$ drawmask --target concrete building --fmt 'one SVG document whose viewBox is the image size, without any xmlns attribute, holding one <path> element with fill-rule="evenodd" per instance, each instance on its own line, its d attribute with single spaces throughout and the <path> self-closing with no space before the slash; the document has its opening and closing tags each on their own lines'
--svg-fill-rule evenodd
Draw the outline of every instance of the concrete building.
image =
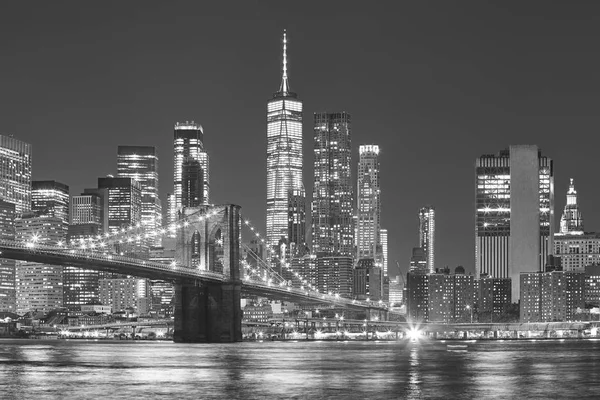
<svg viewBox="0 0 600 400">
<path fill-rule="evenodd" d="M 243 309 L 243 322 L 254 322 L 267 323 L 273 316 L 273 307 L 269 304 L 247 304 Z"/>
<path fill-rule="evenodd" d="M 139 311 L 139 300 L 148 297 L 146 294 L 147 290 L 147 279 L 130 278 L 114 279 L 99 279 L 99 285 L 100 303 L 106 306 L 110 306 L 114 312 L 125 311 L 129 308 Z"/>
<path fill-rule="evenodd" d="M 283 37 L 283 59 L 281 84 L 279 89 L 267 103 L 267 176 L 266 233 L 267 245 L 271 249 L 276 249 L 282 238 L 288 244 L 288 212 L 289 196 L 304 191 L 302 176 L 303 165 L 302 148 L 302 119 L 303 104 L 298 98 L 297 94 L 291 91 L 288 79 L 287 68 L 287 37 L 284 30 Z"/>
<path fill-rule="evenodd" d="M 63 266 L 49 265 L 25 261 L 17 261 L 15 278 L 16 296 L 16 313 L 21 314 L 32 311 L 47 313 L 52 310 L 63 306 Z M 15 226 L 16 240 L 28 243 L 33 247 L 39 244 L 56 245 L 64 239 L 63 232 L 63 222 L 61 218 L 55 217 L 39 217 L 32 213 L 27 213 L 15 220 Z"/>
<path fill-rule="evenodd" d="M 535 145 L 516 145 L 495 155 L 484 155 L 477 159 L 475 168 L 476 174 L 476 275 L 486 274 L 495 277 L 512 279 L 512 301 L 517 303 L 520 297 L 519 282 L 521 272 L 542 271 L 546 263 L 547 256 L 553 252 L 554 215 L 553 161 L 542 154 Z"/>
<path fill-rule="evenodd" d="M 412 256 L 411 256 L 409 272 L 414 273 L 429 273 L 429 270 L 427 266 L 427 257 L 425 252 L 421 247 L 416 247 L 412 249 Z"/>
<path fill-rule="evenodd" d="M 429 274 L 428 287 L 428 321 L 431 322 L 448 323 L 453 322 L 455 313 L 455 282 L 454 275 L 443 273 L 435 273 Z"/>
<path fill-rule="evenodd" d="M 383 265 L 382 265 L 384 276 L 388 276 L 388 230 L 386 229 L 380 229 L 380 238 L 382 250 L 382 253 Z"/>
<path fill-rule="evenodd" d="M 571 233 L 559 233 L 555 234 L 554 245 L 554 255 L 560 258 L 563 271 L 576 272 L 584 272 L 587 266 L 600 263 L 600 233 L 569 232 Z"/>
<path fill-rule="evenodd" d="M 419 213 L 419 246 L 424 252 L 426 259 L 426 265 L 428 273 L 435 273 L 435 209 L 430 206 L 420 208 Z"/>
<path fill-rule="evenodd" d="M 319 291 L 325 293 L 339 294 L 342 297 L 350 298 L 352 296 L 353 260 L 353 256 L 317 256 L 316 263 L 318 274 L 317 286 Z"/>
<path fill-rule="evenodd" d="M 408 272 L 407 276 L 406 299 L 406 308 L 408 321 L 421 322 L 427 322 L 429 319 L 429 280 L 430 274 Z"/>
<path fill-rule="evenodd" d="M 358 262 L 353 271 L 353 297 L 360 300 L 365 300 L 378 301 L 383 299 L 384 291 L 383 285 L 384 275 L 381 267 L 377 265 L 374 259 L 362 258 Z"/>
<path fill-rule="evenodd" d="M 389 300 L 390 307 L 397 307 L 401 305 L 404 300 L 403 296 L 404 288 L 404 281 L 403 276 L 399 275 L 390 279 L 389 290 L 389 297 L 388 302 Z"/>
<path fill-rule="evenodd" d="M 481 314 L 489 314 L 492 322 L 494 315 L 498 315 L 504 312 L 511 303 L 512 296 L 511 295 L 513 285 L 510 278 L 500 278 L 484 275 L 477 281 L 478 297 L 478 312 Z M 483 323 L 488 321 L 479 321 Z"/>
<path fill-rule="evenodd" d="M 584 231 L 583 217 L 578 205 L 577 196 L 577 192 L 575 189 L 573 180 L 571 177 L 569 188 L 566 197 L 566 202 L 560 222 L 560 234 L 582 234 Z"/>
<path fill-rule="evenodd" d="M 585 284 L 586 278 L 584 272 L 572 272 L 555 271 L 551 272 L 523 273 L 519 276 L 523 294 L 520 305 L 521 322 L 549 322 L 578 320 L 577 311 L 585 308 Z"/>
<path fill-rule="evenodd" d="M 287 259 L 304 255 L 306 247 L 306 197 L 304 189 L 301 190 L 293 190 L 289 193 L 288 200 L 288 227 L 287 242 L 288 251 L 284 252 L 280 252 L 280 256 L 284 256 Z"/>
<path fill-rule="evenodd" d="M 585 304 L 591 306 L 596 307 L 600 307 L 600 265 L 596 264 L 597 265 L 589 265 L 585 267 L 585 288 L 584 290 Z"/>
</svg>

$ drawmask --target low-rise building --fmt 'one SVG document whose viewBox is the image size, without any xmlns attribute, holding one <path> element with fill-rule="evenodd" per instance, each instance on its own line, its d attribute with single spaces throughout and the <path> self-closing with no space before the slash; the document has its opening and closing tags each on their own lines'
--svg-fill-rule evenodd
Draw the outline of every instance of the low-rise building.
<svg viewBox="0 0 600 400">
<path fill-rule="evenodd" d="M 585 308 L 585 274 L 581 272 L 552 271 L 548 272 L 521 273 L 520 278 L 521 293 L 520 314 L 521 322 L 543 322 L 570 321 L 578 319 L 577 312 Z"/>
</svg>

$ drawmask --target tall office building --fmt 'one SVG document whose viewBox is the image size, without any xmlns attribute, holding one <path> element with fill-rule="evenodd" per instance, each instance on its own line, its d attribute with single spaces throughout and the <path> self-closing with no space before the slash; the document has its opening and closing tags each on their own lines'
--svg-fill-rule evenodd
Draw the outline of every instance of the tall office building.
<svg viewBox="0 0 600 400">
<path fill-rule="evenodd" d="M 104 221 L 104 217 L 108 218 L 108 203 L 104 201 L 103 196 L 97 193 L 83 193 L 80 195 L 71 196 L 71 207 L 70 216 L 71 220 L 70 225 L 77 225 L 90 224 L 97 225 L 99 228 L 100 232 L 102 232 L 106 226 Z"/>
<path fill-rule="evenodd" d="M 383 267 L 382 265 L 384 276 L 388 276 L 388 233 L 387 229 L 380 229 L 380 239 L 382 251 L 382 259 Z"/>
<path fill-rule="evenodd" d="M 159 179 L 158 156 L 156 148 L 152 146 L 118 146 L 117 163 L 117 176 L 120 178 L 130 178 L 134 179 L 140 183 L 141 191 L 141 223 L 143 227 L 149 230 L 155 230 L 161 227 L 162 223 L 162 208 L 159 196 Z M 151 244 L 156 245 L 160 245 L 160 237 L 154 237 Z"/>
<path fill-rule="evenodd" d="M 15 312 L 15 260 L 4 259 L 0 258 L 0 312 Z M 15 240 L 15 235 L 14 223 L 15 215 L 15 204 L 0 200 L 0 239 L 5 240 Z"/>
<path fill-rule="evenodd" d="M 355 255 L 354 242 L 353 196 L 351 174 L 351 116 L 345 112 L 338 113 L 314 113 L 314 180 L 312 210 L 312 250 L 317 254 L 342 255 L 351 257 Z"/>
<path fill-rule="evenodd" d="M 414 273 L 418 273 L 422 274 L 426 273 L 430 273 L 429 269 L 427 265 L 427 257 L 425 251 L 420 247 L 416 247 L 412 249 L 412 253 L 410 261 L 410 265 L 409 272 Z"/>
<path fill-rule="evenodd" d="M 475 168 L 476 172 L 476 275 L 487 273 L 492 277 L 512 278 L 512 302 L 519 302 L 519 293 L 520 272 L 542 271 L 546 263 L 547 256 L 553 252 L 554 216 L 554 190 L 553 161 L 542 154 L 535 145 L 515 145 L 495 155 L 483 155 L 477 159 Z"/>
<path fill-rule="evenodd" d="M 70 207 L 69 186 L 59 182 L 51 180 L 52 181 L 32 181 L 31 200 L 31 211 L 40 216 L 46 216 L 59 218 L 62 222 L 63 239 L 66 237 L 70 220 Z"/>
<path fill-rule="evenodd" d="M 303 256 L 306 249 L 306 198 L 304 190 L 293 190 L 288 197 L 288 245 L 290 249 L 289 253 L 290 257 Z"/>
<path fill-rule="evenodd" d="M 573 180 L 571 177 L 569 187 L 566 198 L 566 203 L 560 222 L 560 234 L 579 234 L 583 233 L 584 229 L 582 213 L 579 209 L 577 198 L 577 193 L 575 189 Z"/>
<path fill-rule="evenodd" d="M 199 161 L 192 159 L 187 159 L 183 162 L 182 169 L 182 207 L 197 207 L 203 204 L 204 188 L 203 170 Z"/>
<path fill-rule="evenodd" d="M 30 210 L 31 204 L 31 145 L 22 141 L 16 139 L 11 136 L 0 135 L 0 200 L 15 204 L 15 215 L 19 216 L 23 213 Z"/>
<path fill-rule="evenodd" d="M 63 306 L 63 266 L 50 265 L 26 261 L 17 261 L 15 278 L 16 294 L 16 312 L 22 314 L 31 311 L 36 311 L 46 313 L 52 310 Z M 15 232 L 17 241 L 29 242 L 33 244 L 57 245 L 60 241 L 64 240 L 63 225 L 62 219 L 57 217 L 40 217 L 33 213 L 27 213 L 15 220 Z"/>
<path fill-rule="evenodd" d="M 357 259 L 366 258 L 375 259 L 377 264 L 383 264 L 383 259 L 380 234 L 381 226 L 380 222 L 381 208 L 381 198 L 379 176 L 380 172 L 379 155 L 379 146 L 375 145 L 359 145 L 359 152 L 357 194 L 357 218 L 356 237 Z"/>
<path fill-rule="evenodd" d="M 266 222 L 266 236 L 268 248 L 277 248 L 282 238 L 288 240 L 288 211 L 289 197 L 304 191 L 302 180 L 302 102 L 298 99 L 297 94 L 291 91 L 288 80 L 287 69 L 287 36 L 284 30 L 283 39 L 283 63 L 281 84 L 279 89 L 267 103 L 267 193 Z"/>
<path fill-rule="evenodd" d="M 210 186 L 209 173 L 209 158 L 204 146 L 204 135 L 202 126 L 193 121 L 189 122 L 177 122 L 174 127 L 174 188 L 172 208 L 169 212 L 170 218 L 176 218 L 178 211 L 185 207 L 183 199 L 184 191 L 184 182 L 189 182 L 191 178 L 184 174 L 184 163 L 188 166 L 185 172 L 187 173 L 191 172 L 197 175 L 197 170 L 190 167 L 193 161 L 198 162 L 202 170 L 203 187 L 202 194 L 202 200 L 203 204 L 209 203 Z"/>
<path fill-rule="evenodd" d="M 435 209 L 430 206 L 420 208 L 419 213 L 419 245 L 425 253 L 427 264 L 428 273 L 435 273 Z"/>
<path fill-rule="evenodd" d="M 108 220 L 107 231 L 114 232 L 127 227 L 141 223 L 142 207 L 141 187 L 139 182 L 131 178 L 116 178 L 110 177 L 98 178 L 98 189 L 107 189 Z"/>
</svg>

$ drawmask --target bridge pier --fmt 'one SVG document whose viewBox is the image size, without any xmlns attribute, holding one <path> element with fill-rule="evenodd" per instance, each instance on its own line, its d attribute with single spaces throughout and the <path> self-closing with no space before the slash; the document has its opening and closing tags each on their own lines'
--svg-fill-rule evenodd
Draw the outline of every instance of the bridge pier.
<svg viewBox="0 0 600 400">
<path fill-rule="evenodd" d="M 189 284 L 175 284 L 175 313 L 173 339 L 175 342 L 188 343 L 226 343 L 242 341 L 242 330 L 241 326 L 242 314 L 240 305 L 241 283 L 205 283 L 200 286 Z"/>
</svg>

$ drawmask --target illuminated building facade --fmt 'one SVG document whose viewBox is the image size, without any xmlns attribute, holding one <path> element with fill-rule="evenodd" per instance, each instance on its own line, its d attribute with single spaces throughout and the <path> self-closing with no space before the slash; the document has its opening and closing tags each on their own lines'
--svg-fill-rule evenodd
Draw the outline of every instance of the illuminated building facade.
<svg viewBox="0 0 600 400">
<path fill-rule="evenodd" d="M 374 259 L 363 258 L 358 260 L 357 264 L 353 271 L 353 297 L 360 300 L 378 301 L 383 299 L 383 283 L 384 275 L 381 267 L 376 265 L 377 264 Z"/>
<path fill-rule="evenodd" d="M 478 286 L 478 312 L 481 314 L 491 314 L 491 320 L 493 320 L 493 315 L 498 315 L 505 311 L 506 307 L 511 304 L 512 283 L 510 278 L 497 278 L 483 274 L 477 282 Z"/>
<path fill-rule="evenodd" d="M 22 141 L 16 139 L 11 136 L 0 135 L 0 200 L 15 204 L 15 215 L 18 217 L 23 213 L 30 210 L 31 204 L 31 145 Z"/>
<path fill-rule="evenodd" d="M 435 273 L 435 209 L 430 206 L 420 208 L 419 213 L 419 245 L 425 253 L 427 264 L 427 269 L 429 273 Z"/>
<path fill-rule="evenodd" d="M 600 264 L 600 233 L 593 233 L 573 232 L 568 234 L 556 233 L 554 240 L 554 255 L 561 258 L 562 270 L 566 272 L 584 272 L 587 265 Z"/>
<path fill-rule="evenodd" d="M 15 312 L 15 260 L 4 259 L 0 258 L 0 312 Z M 15 240 L 15 229 L 14 225 L 16 204 L 0 200 L 0 239 L 5 240 Z"/>
<path fill-rule="evenodd" d="M 108 221 L 107 230 L 112 233 L 129 226 L 141 223 L 141 213 L 142 209 L 141 196 L 141 187 L 139 182 L 131 178 L 122 178 L 107 177 L 103 178 L 98 178 L 98 189 L 107 189 Z"/>
<path fill-rule="evenodd" d="M 584 229 L 582 213 L 579 209 L 577 198 L 577 192 L 575 189 L 573 180 L 571 177 L 569 187 L 566 198 L 566 203 L 560 222 L 560 233 L 563 234 L 579 234 L 583 233 Z"/>
<path fill-rule="evenodd" d="M 53 181 L 32 181 L 31 201 L 32 199 L 31 210 L 40 216 L 49 216 L 61 219 L 63 229 L 63 239 L 66 237 L 70 220 L 70 207 L 69 186 L 59 182 Z"/>
<path fill-rule="evenodd" d="M 142 227 L 151 230 L 155 230 L 161 227 L 162 223 L 162 208 L 159 195 L 159 179 L 158 156 L 156 148 L 152 146 L 118 146 L 117 157 L 117 176 L 120 178 L 131 178 L 139 182 L 141 190 L 141 221 Z M 160 245 L 160 238 L 154 238 L 150 244 L 155 245 Z"/>
<path fill-rule="evenodd" d="M 182 207 L 197 207 L 203 204 L 204 183 L 203 172 L 200 162 L 196 160 L 187 158 L 183 163 L 182 170 Z"/>
<path fill-rule="evenodd" d="M 93 193 L 84 193 L 80 195 L 71 196 L 71 211 L 70 215 L 71 219 L 71 225 L 77 225 L 92 224 L 98 226 L 99 233 L 102 233 L 107 225 L 107 221 L 105 222 L 105 217 L 108 218 L 107 202 L 105 202 L 101 194 Z"/>
<path fill-rule="evenodd" d="M 429 273 L 429 270 L 427 266 L 427 259 L 425 251 L 421 247 L 416 247 L 412 249 L 412 256 L 411 256 L 409 272 L 414 273 L 419 273 L 423 274 L 425 273 Z"/>
<path fill-rule="evenodd" d="M 288 198 L 288 236 L 289 256 L 292 257 L 300 256 L 304 255 L 306 248 L 306 198 L 304 190 L 292 190 Z"/>
<path fill-rule="evenodd" d="M 192 171 L 189 167 L 194 160 L 199 164 L 202 170 L 203 187 L 202 198 L 203 204 L 208 204 L 210 199 L 209 158 L 204 146 L 204 135 L 202 125 L 192 122 L 179 122 L 175 124 L 174 129 L 174 188 L 172 210 L 169 211 L 170 218 L 176 218 L 176 213 L 184 207 L 183 194 L 184 196 L 184 182 L 191 180 L 184 175 L 184 165 L 187 161 L 188 168 L 187 172 Z"/>
<path fill-rule="evenodd" d="M 600 307 L 600 265 L 596 264 L 596 265 L 585 266 L 585 287 L 584 291 L 585 301 L 586 305 L 589 305 L 595 307 Z"/>
<path fill-rule="evenodd" d="M 510 277 L 512 281 L 512 302 L 518 302 L 520 273 L 540 271 L 545 267 L 547 256 L 553 252 L 554 216 L 554 175 L 552 159 L 542 155 L 536 145 L 515 145 L 495 155 L 484 155 L 476 160 L 476 276 L 483 274 L 501 278 Z"/>
<path fill-rule="evenodd" d="M 319 292 L 326 293 L 338 294 L 342 297 L 350 298 L 352 294 L 353 264 L 353 256 L 319 256 L 316 258 L 317 272 L 317 285 Z"/>
<path fill-rule="evenodd" d="M 521 322 L 541 322 L 572 321 L 576 319 L 577 309 L 585 309 L 585 289 L 586 275 L 582 272 L 570 272 L 555 271 L 547 272 L 520 273 L 520 281 L 522 295 L 520 305 L 520 314 Z"/>
<path fill-rule="evenodd" d="M 281 84 L 279 89 L 267 103 L 267 184 L 266 233 L 267 245 L 272 249 L 276 248 L 284 237 L 284 242 L 288 242 L 288 211 L 289 197 L 305 191 L 302 182 L 303 159 L 302 154 L 302 115 L 303 103 L 297 98 L 297 94 L 290 90 L 287 73 L 287 37 L 284 30 L 283 39 L 283 67 Z"/>
<path fill-rule="evenodd" d="M 17 261 L 15 277 L 16 297 L 16 313 L 21 314 L 31 311 L 37 311 L 46 313 L 52 310 L 63 306 L 63 266 L 42 264 L 26 261 Z M 15 234 L 18 241 L 28 242 L 34 244 L 56 245 L 64 239 L 62 218 L 52 217 L 40 217 L 32 213 L 27 213 L 15 220 Z"/>
<path fill-rule="evenodd" d="M 384 276 L 388 276 L 388 233 L 387 229 L 380 229 L 380 233 L 379 235 L 381 244 L 382 252 L 382 267 L 384 275 Z"/>
<path fill-rule="evenodd" d="M 359 261 L 362 258 L 370 258 L 375 259 L 377 264 L 383 264 L 383 260 L 380 236 L 381 202 L 381 195 L 379 178 L 380 174 L 379 151 L 379 146 L 375 145 L 359 145 L 359 152 L 358 173 L 357 190 L 357 218 L 356 237 L 357 257 Z"/>
<path fill-rule="evenodd" d="M 99 297 L 100 301 L 103 305 L 112 307 L 113 312 L 121 311 L 125 311 L 129 308 L 136 310 L 139 308 L 139 300 L 146 297 L 140 297 L 140 292 L 145 293 L 148 279 L 130 278 L 112 279 L 99 279 Z"/>
<path fill-rule="evenodd" d="M 354 242 L 353 189 L 351 174 L 351 116 L 345 112 L 338 113 L 314 113 L 314 179 L 312 209 L 312 251 L 317 254 L 355 256 Z"/>
</svg>

